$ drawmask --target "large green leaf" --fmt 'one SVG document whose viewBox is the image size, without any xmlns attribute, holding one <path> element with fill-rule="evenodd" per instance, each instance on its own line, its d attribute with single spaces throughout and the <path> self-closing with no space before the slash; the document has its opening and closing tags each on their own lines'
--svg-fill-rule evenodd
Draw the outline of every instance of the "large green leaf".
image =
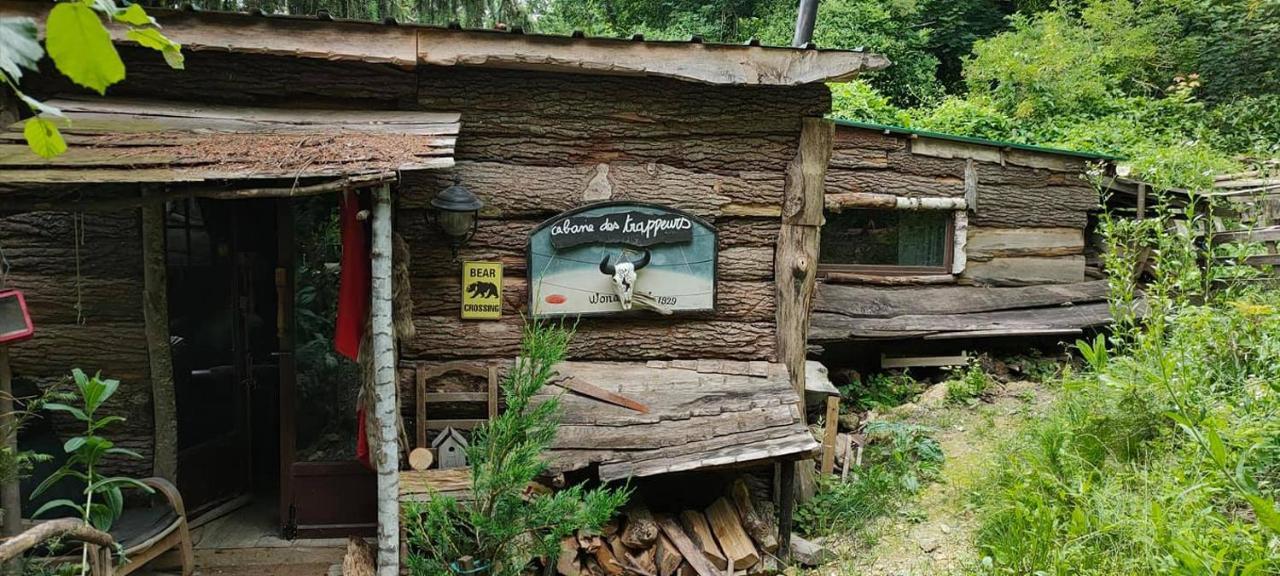
<svg viewBox="0 0 1280 576">
<path fill-rule="evenodd" d="M 46 46 L 48 54 L 60 71 L 75 83 L 103 94 L 107 87 L 125 78 L 125 68 L 100 17 L 92 8 L 82 2 L 60 2 L 53 7 L 46 21 Z"/>
<path fill-rule="evenodd" d="M 136 28 L 128 31 L 127 36 L 141 45 L 161 52 L 168 64 L 175 69 L 183 69 L 185 60 L 181 50 L 181 45 L 172 41 L 155 28 Z"/>
<path fill-rule="evenodd" d="M 24 136 L 31 150 L 36 154 L 45 158 L 53 158 L 65 152 L 67 148 L 66 143 L 55 124 L 50 120 L 37 116 L 26 120 L 24 127 Z"/>
<path fill-rule="evenodd" d="M 43 406 L 47 410 L 67 412 L 69 413 L 78 420 L 85 422 L 89 421 L 88 417 L 81 409 L 71 406 L 59 403 L 48 403 Z"/>
<path fill-rule="evenodd" d="M 83 516 L 83 507 L 79 504 L 68 499 L 56 499 L 46 503 L 37 509 L 32 515 L 33 518 L 38 517 L 51 510 L 64 507 L 70 508 L 74 510 L 81 516 Z"/>
<path fill-rule="evenodd" d="M 36 70 L 38 61 L 44 52 L 37 39 L 37 29 L 35 21 L 30 18 L 0 18 L 0 70 L 16 85 L 22 76 L 22 69 Z"/>
<path fill-rule="evenodd" d="M 138 4 L 133 4 L 124 9 L 116 10 L 112 15 L 113 20 L 134 26 L 159 26 L 154 19 L 148 15 L 143 7 Z"/>
</svg>

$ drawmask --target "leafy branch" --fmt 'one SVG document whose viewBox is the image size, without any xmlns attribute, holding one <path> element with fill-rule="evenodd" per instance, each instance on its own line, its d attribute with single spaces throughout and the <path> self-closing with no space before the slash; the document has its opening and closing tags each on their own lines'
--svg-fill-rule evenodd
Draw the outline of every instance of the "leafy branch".
<svg viewBox="0 0 1280 576">
<path fill-rule="evenodd" d="M 106 23 L 115 23 L 127 26 L 126 37 L 142 46 L 159 51 L 171 68 L 182 69 L 185 62 L 180 45 L 162 34 L 158 23 L 138 3 L 120 7 L 115 0 L 71 0 L 56 3 L 49 13 L 45 23 L 45 46 L 41 48 L 37 23 L 29 17 L 0 18 L 0 84 L 7 86 L 35 114 L 24 123 L 24 137 L 33 152 L 45 158 L 52 158 L 66 151 L 66 143 L 53 119 L 68 120 L 61 110 L 24 93 L 19 87 L 24 70 L 38 71 L 38 63 L 46 53 L 59 71 L 75 83 L 103 95 L 108 87 L 125 78 L 125 66 L 112 41 Z"/>
</svg>

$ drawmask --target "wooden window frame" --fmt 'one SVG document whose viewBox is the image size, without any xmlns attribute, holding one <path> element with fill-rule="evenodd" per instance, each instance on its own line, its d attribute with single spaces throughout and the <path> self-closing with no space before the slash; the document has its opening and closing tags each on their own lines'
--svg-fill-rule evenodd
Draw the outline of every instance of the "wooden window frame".
<svg viewBox="0 0 1280 576">
<path fill-rule="evenodd" d="M 959 210 L 948 209 L 942 211 L 947 214 L 943 263 L 939 266 L 890 265 L 856 264 L 842 264 L 822 263 L 819 254 L 818 276 L 823 277 L 830 273 L 854 273 L 867 275 L 884 276 L 952 275 L 952 269 L 955 257 L 955 232 L 956 214 Z"/>
</svg>

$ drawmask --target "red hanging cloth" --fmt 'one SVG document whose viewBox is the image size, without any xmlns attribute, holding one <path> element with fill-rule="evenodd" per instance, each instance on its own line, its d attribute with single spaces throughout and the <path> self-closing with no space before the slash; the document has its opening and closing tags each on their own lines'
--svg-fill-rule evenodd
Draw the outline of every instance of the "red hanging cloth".
<svg viewBox="0 0 1280 576">
<path fill-rule="evenodd" d="M 362 336 L 370 304 L 371 263 L 369 253 L 369 242 L 364 223 L 357 218 L 360 208 L 359 196 L 356 192 L 348 191 L 340 195 L 340 218 L 342 241 L 341 272 L 334 344 L 337 352 L 353 360 L 357 360 Z"/>
</svg>

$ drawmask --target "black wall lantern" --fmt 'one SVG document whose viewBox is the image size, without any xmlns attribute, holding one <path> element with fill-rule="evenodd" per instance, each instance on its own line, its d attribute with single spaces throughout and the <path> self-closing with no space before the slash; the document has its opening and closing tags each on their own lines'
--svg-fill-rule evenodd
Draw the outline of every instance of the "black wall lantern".
<svg viewBox="0 0 1280 576">
<path fill-rule="evenodd" d="M 459 248 L 472 238 L 478 225 L 478 212 L 485 204 L 460 183 L 456 182 L 437 194 L 431 201 L 433 209 L 429 214 L 434 223 L 449 239 L 453 257 L 457 258 Z"/>
</svg>

